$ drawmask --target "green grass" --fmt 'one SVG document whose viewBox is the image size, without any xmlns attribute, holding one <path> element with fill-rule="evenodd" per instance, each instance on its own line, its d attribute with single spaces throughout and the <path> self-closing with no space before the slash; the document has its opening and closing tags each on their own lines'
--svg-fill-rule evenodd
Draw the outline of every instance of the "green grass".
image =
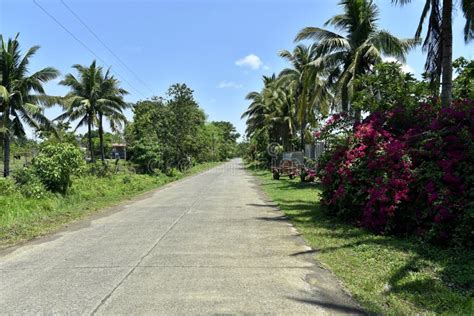
<svg viewBox="0 0 474 316">
<path fill-rule="evenodd" d="M 84 217 L 102 208 L 113 205 L 145 192 L 159 187 L 183 177 L 198 173 L 220 163 L 206 163 L 195 166 L 185 173 L 170 177 L 164 175 L 156 176 L 121 173 L 109 177 L 99 178 L 92 176 L 87 176 L 75 179 L 71 188 L 67 195 L 50 194 L 45 198 L 38 199 L 25 197 L 19 192 L 15 192 L 5 195 L 0 194 L 0 248 L 4 248 L 48 233 L 57 229 L 66 224 Z"/>
<path fill-rule="evenodd" d="M 271 179 L 271 173 L 266 171 L 254 171 L 255 175 L 261 180 L 261 186 L 270 198 L 277 202 L 282 210 L 303 236 L 309 245 L 317 250 L 316 258 L 331 270 L 345 285 L 355 298 L 370 313 L 397 315 L 418 314 L 435 314 L 474 315 L 474 253 L 467 250 L 443 249 L 408 239 L 384 236 L 378 236 L 364 230 L 342 223 L 336 219 L 325 215 L 319 203 L 320 188 L 316 184 L 302 183 L 285 179 L 277 181 Z"/>
</svg>

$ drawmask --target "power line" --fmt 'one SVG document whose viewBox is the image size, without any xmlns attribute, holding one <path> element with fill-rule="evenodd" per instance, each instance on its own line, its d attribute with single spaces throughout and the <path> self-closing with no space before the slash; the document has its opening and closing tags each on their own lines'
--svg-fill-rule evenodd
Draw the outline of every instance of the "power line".
<svg viewBox="0 0 474 316">
<path fill-rule="evenodd" d="M 154 93 L 152 89 L 148 86 L 148 84 L 141 79 L 118 55 L 97 35 L 97 33 L 92 30 L 78 15 L 78 14 L 67 5 L 65 1 L 61 0 L 61 2 L 66 9 L 88 30 L 95 38 L 98 41 L 120 62 L 122 66 L 128 70 L 135 78 L 138 81 L 145 87 L 153 94 Z"/>
<path fill-rule="evenodd" d="M 80 44 L 100 61 L 106 66 L 110 68 L 110 67 L 107 62 L 99 56 L 91 49 L 81 40 L 76 36 L 68 29 L 57 19 L 49 12 L 35 0 L 33 0 L 33 3 L 37 6 L 48 16 L 65 31 Z M 141 91 L 136 88 L 119 73 L 114 70 L 110 70 L 113 72 L 118 76 L 127 84 L 133 89 L 140 94 L 145 98 L 147 97 L 141 92 Z"/>
</svg>

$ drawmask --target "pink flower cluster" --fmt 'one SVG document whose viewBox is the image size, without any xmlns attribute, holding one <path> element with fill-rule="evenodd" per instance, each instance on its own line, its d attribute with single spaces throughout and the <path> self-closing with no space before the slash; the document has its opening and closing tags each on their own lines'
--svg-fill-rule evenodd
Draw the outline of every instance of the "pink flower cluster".
<svg viewBox="0 0 474 316">
<path fill-rule="evenodd" d="M 338 129 L 342 129 L 348 125 L 350 125 L 350 118 L 347 114 L 343 113 L 338 113 L 330 116 L 322 128 L 314 132 L 313 135 L 316 139 L 324 139 L 328 137 L 333 131 Z"/>
<path fill-rule="evenodd" d="M 356 224 L 379 233 L 415 234 L 433 241 L 445 243 L 452 242 L 472 246 L 474 226 L 474 217 L 468 215 L 474 203 L 474 102 L 467 100 L 453 103 L 450 108 L 440 109 L 424 104 L 414 111 L 398 109 L 387 112 L 372 114 L 354 127 L 343 143 L 339 142 L 320 163 L 320 175 L 323 186 L 323 201 L 329 211 Z"/>
</svg>

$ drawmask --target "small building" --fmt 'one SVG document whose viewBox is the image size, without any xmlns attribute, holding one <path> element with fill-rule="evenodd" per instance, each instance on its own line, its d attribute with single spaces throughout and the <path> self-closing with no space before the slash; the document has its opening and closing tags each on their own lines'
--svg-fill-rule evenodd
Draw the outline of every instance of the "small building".
<svg viewBox="0 0 474 316">
<path fill-rule="evenodd" d="M 112 144 L 111 145 L 112 149 L 111 150 L 111 159 L 122 159 L 126 160 L 127 156 L 126 155 L 126 144 L 120 143 L 114 143 Z"/>
</svg>

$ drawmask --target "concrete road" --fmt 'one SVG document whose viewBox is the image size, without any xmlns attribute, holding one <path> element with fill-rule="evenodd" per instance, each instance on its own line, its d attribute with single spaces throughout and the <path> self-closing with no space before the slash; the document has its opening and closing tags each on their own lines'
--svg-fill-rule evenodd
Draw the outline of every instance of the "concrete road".
<svg viewBox="0 0 474 316">
<path fill-rule="evenodd" d="M 252 177 L 242 167 L 240 160 L 234 160 L 219 167 L 172 184 L 141 197 L 133 201 L 71 226 L 55 234 L 3 252 L 0 256 L 0 314 L 98 314 L 102 315 L 133 314 L 173 315 L 178 314 L 280 314 L 286 315 L 360 313 L 356 305 L 343 291 L 331 274 L 314 261 L 314 252 L 306 246 L 296 231 L 284 219 L 279 211 L 267 201 Z"/>
</svg>

